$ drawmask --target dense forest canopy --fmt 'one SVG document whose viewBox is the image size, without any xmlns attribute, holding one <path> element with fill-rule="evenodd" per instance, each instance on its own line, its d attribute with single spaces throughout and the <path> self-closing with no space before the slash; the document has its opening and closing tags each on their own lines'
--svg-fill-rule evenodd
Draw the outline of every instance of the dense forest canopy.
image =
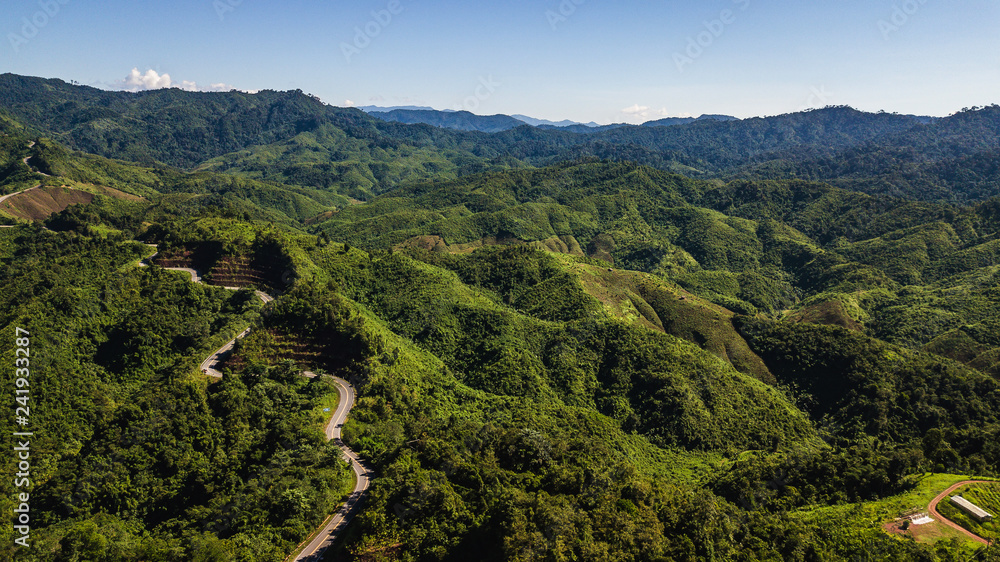
<svg viewBox="0 0 1000 562">
<path fill-rule="evenodd" d="M 935 119 L 882 112 L 867 113 L 840 106 L 783 115 L 742 119 L 700 119 L 672 126 L 622 126 L 587 133 L 526 125 L 495 132 L 465 131 L 386 121 L 356 109 L 331 107 L 300 91 L 198 93 L 172 89 L 137 92 L 107 91 L 53 80 L 5 74 L 0 75 L 0 107 L 36 134 L 48 135 L 70 147 L 111 158 L 190 169 L 199 167 L 306 187 L 318 187 L 365 200 L 406 181 L 459 176 L 589 157 L 639 163 L 693 177 L 775 179 L 796 178 L 826 181 L 848 189 L 920 200 L 970 202 L 995 196 L 998 179 L 995 162 L 1000 126 L 1000 106 L 968 108 L 947 117 Z M 442 114 L 451 120 L 463 116 L 459 112 Z"/>
<path fill-rule="evenodd" d="M 386 122 L 353 109 L 331 108 L 303 92 L 113 92 L 8 74 L 0 76 L 0 195 L 0 322 L 4 357 L 14 357 L 16 327 L 31 333 L 32 548 L 18 548 L 10 525 L 0 530 L 4 560 L 281 561 L 315 530 L 353 488 L 351 470 L 321 429 L 340 396 L 329 379 L 300 377 L 306 369 L 349 379 L 358 394 L 342 435 L 375 468 L 362 510 L 334 545 L 334 555 L 355 560 L 999 560 L 998 550 L 943 531 L 933 537 L 892 526 L 955 482 L 1000 477 L 1000 204 L 995 197 L 1000 109 L 991 105 L 932 120 L 839 107 L 766 118 L 704 119 L 667 126 L 619 127 L 585 133 L 524 125 L 492 134 Z M 214 380 L 201 373 L 200 362 L 248 327 Z M 15 464 L 4 463 L 0 504 L 11 519 L 16 507 Z M 15 364 L 0 367 L 5 388 L 15 388 Z M 8 415 L 0 423 L 7 448 L 17 427 Z M 196 283 L 171 267 L 195 268 L 206 282 Z M 276 300 L 263 305 L 251 289 L 263 290 Z M 986 486 L 975 497 L 996 497 Z"/>
</svg>

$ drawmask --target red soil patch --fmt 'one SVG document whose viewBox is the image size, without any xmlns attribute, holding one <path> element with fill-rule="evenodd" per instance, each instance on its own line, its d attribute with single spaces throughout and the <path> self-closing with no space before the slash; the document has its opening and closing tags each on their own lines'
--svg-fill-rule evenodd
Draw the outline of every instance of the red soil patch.
<svg viewBox="0 0 1000 562">
<path fill-rule="evenodd" d="M 64 187 L 40 187 L 27 190 L 12 196 L 0 203 L 0 209 L 18 218 L 35 221 L 47 219 L 50 215 L 63 211 L 71 205 L 80 204 L 91 204 L 96 194 L 85 191 Z M 104 195 L 124 200 L 137 201 L 143 198 L 113 188 L 94 186 L 100 195 Z"/>
<path fill-rule="evenodd" d="M 6 212 L 18 218 L 30 220 L 42 220 L 75 204 L 88 204 L 94 199 L 94 194 L 62 187 L 56 188 L 49 187 L 29 190 L 14 196 L 0 203 L 0 207 Z"/>
<path fill-rule="evenodd" d="M 928 509 L 930 516 L 945 525 L 963 534 L 968 538 L 985 545 L 989 545 L 989 541 L 979 536 L 974 534 L 957 524 L 942 516 L 936 509 L 939 502 L 955 490 L 967 484 L 978 483 L 983 483 L 988 481 L 967 480 L 953 485 L 946 490 L 942 492 L 930 502 Z"/>
</svg>

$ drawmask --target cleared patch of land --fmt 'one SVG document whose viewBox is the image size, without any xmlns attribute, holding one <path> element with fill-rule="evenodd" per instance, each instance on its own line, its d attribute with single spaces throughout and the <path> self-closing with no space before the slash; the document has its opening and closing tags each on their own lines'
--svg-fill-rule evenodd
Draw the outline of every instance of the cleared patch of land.
<svg viewBox="0 0 1000 562">
<path fill-rule="evenodd" d="M 977 482 L 963 485 L 951 490 L 942 498 L 937 506 L 939 513 L 950 520 L 956 525 L 984 539 L 984 541 L 1000 539 L 1000 522 L 997 521 L 997 517 L 1000 513 L 1000 483 L 989 483 Z M 994 516 L 994 520 L 987 522 L 980 522 L 973 519 L 949 501 L 949 496 L 961 496 Z"/>
<path fill-rule="evenodd" d="M 969 476 L 930 473 L 920 476 L 915 488 L 911 491 L 875 502 L 867 502 L 858 506 L 836 506 L 803 511 L 800 515 L 811 519 L 817 517 L 834 521 L 838 511 L 848 512 L 853 509 L 862 509 L 871 520 L 878 521 L 882 529 L 897 536 L 908 537 L 923 543 L 935 543 L 942 540 L 957 539 L 965 542 L 971 547 L 980 547 L 980 543 L 971 538 L 965 533 L 948 525 L 938 514 L 930 511 L 929 506 L 945 492 L 954 486 L 970 480 Z M 934 521 L 919 525 L 912 524 L 911 517 L 917 518 L 928 513 Z"/>
<path fill-rule="evenodd" d="M 60 212 L 73 205 L 91 203 L 96 195 L 103 195 L 126 200 L 140 200 L 141 198 L 112 188 L 93 186 L 92 191 L 65 187 L 41 187 L 25 190 L 5 198 L 0 204 L 0 210 L 14 217 L 25 220 L 43 220 L 55 213 Z"/>
</svg>

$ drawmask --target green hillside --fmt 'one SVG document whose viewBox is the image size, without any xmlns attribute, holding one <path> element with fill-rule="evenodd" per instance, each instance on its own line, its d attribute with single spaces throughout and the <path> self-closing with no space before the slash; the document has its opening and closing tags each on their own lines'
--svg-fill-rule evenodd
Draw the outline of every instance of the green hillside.
<svg viewBox="0 0 1000 562">
<path fill-rule="evenodd" d="M 321 430 L 339 396 L 332 382 L 299 376 L 306 369 L 349 379 L 357 397 L 343 430 L 344 441 L 374 467 L 359 515 L 336 542 L 333 556 L 356 560 L 996 560 L 996 551 L 962 539 L 909 540 L 885 528 L 962 475 L 1000 476 L 1000 346 L 996 200 L 966 206 L 868 194 L 795 178 L 695 179 L 641 164 L 583 157 L 555 163 L 573 133 L 526 128 L 490 136 L 374 122 L 354 111 L 329 109 L 300 92 L 190 96 L 180 91 L 104 92 L 48 81 L 37 105 L 16 97 L 39 87 L 34 81 L 4 74 L 7 114 L 0 114 L 0 193 L 13 193 L 0 234 L 0 323 L 7 357 L 14 357 L 16 327 L 31 334 L 32 549 L 13 548 L 13 527 L 0 530 L 4 560 L 282 561 L 333 512 L 353 485 L 350 468 Z M 824 133 L 803 115 L 741 125 L 774 132 L 760 141 L 781 149 L 802 135 L 817 143 L 839 134 L 838 151 L 870 136 L 921 146 L 908 117 L 883 115 L 860 124 L 843 108 L 813 117 L 836 122 Z M 203 376 L 200 362 L 249 326 L 222 363 L 220 381 Z M 703 135 L 706 142 L 748 133 L 716 121 L 665 135 Z M 13 519 L 16 465 L 3 465 L 0 506 Z M 201 121 L 193 137 L 156 137 L 148 128 L 168 116 L 178 119 L 168 136 Z M 966 140 L 978 126 L 973 114 L 966 126 L 932 123 Z M 4 384 L 15 389 L 19 366 L 8 360 L 0 369 Z M 9 415 L 0 424 L 8 447 L 18 427 Z M 104 129 L 94 128 L 93 104 L 103 104 Z M 315 109 L 322 119 L 299 126 L 298 117 Z M 238 116 L 231 136 L 212 128 Z M 168 268 L 196 268 L 204 283 Z M 253 121 L 265 101 L 274 119 Z M 251 289 L 265 290 L 275 300 L 263 305 Z M 538 151 L 518 153 L 533 138 Z"/>
<path fill-rule="evenodd" d="M 702 119 L 672 126 L 624 126 L 577 134 L 568 130 L 523 126 L 491 133 L 387 122 L 356 109 L 331 107 L 303 91 L 187 92 L 175 88 L 132 93 L 68 84 L 60 80 L 1 74 L 0 79 L 0 108 L 24 124 L 31 135 L 51 137 L 76 150 L 151 165 L 159 163 L 190 170 L 201 167 L 306 187 L 327 189 L 363 200 L 413 180 L 460 176 L 527 166 L 545 166 L 585 158 L 638 163 L 699 178 L 800 179 L 827 181 L 845 189 L 926 201 L 975 202 L 995 196 L 999 178 L 996 163 L 1000 114 L 996 105 L 966 109 L 948 117 L 934 119 L 886 113 L 865 113 L 842 105 L 776 116 L 726 120 Z M 462 118 L 462 112 L 441 114 L 447 122 Z"/>
</svg>

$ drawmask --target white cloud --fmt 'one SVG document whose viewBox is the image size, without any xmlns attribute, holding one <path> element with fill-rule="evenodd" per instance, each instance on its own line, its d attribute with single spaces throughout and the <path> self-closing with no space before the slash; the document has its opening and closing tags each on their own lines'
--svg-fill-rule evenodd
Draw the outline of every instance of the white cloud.
<svg viewBox="0 0 1000 562">
<path fill-rule="evenodd" d="M 169 75 L 165 73 L 162 75 L 151 69 L 147 70 L 145 74 L 140 74 L 138 68 L 133 68 L 124 81 L 124 89 L 135 91 L 165 88 L 171 87 L 171 79 Z"/>
<path fill-rule="evenodd" d="M 344 106 L 347 107 L 354 107 L 356 103 L 351 100 L 347 99 L 346 101 L 345 99 Z"/>
<path fill-rule="evenodd" d="M 200 88 L 195 81 L 183 80 L 175 83 L 167 73 L 161 74 L 152 69 L 148 69 L 145 73 L 141 73 L 137 68 L 133 68 L 125 79 L 116 84 L 119 88 L 133 92 L 145 90 L 151 90 L 174 87 L 187 91 L 223 92 L 238 89 L 233 86 L 222 82 L 210 84 L 209 88 Z M 257 93 L 256 89 L 247 93 Z"/>
<path fill-rule="evenodd" d="M 678 117 L 682 118 L 693 117 L 692 113 L 685 112 L 675 115 L 671 115 L 669 111 L 665 108 L 661 108 L 660 110 L 656 111 L 656 116 L 663 118 L 670 117 Z"/>
<path fill-rule="evenodd" d="M 628 107 L 621 110 L 624 114 L 628 115 L 632 115 L 642 117 L 647 117 L 649 108 L 648 106 L 640 106 L 639 104 L 635 104 L 632 106 Z"/>
</svg>

